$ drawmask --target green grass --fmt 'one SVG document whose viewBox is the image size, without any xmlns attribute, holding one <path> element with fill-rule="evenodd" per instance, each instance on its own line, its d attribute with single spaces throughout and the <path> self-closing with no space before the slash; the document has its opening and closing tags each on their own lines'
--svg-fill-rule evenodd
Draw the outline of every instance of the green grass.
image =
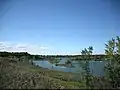
<svg viewBox="0 0 120 90">
<path fill-rule="evenodd" d="M 73 89 L 77 88 L 84 87 L 84 83 L 80 82 L 74 80 L 74 78 L 77 74 L 61 72 L 62 71 L 57 71 L 45 69 L 38 67 L 35 66 L 30 64 L 27 62 L 21 62 L 13 60 L 13 61 L 8 58 L 0 58 L 0 73 L 1 71 L 0 76 L 0 89 L 58 89 L 62 88 L 60 89 L 66 88 L 70 89 L 74 88 Z"/>
<path fill-rule="evenodd" d="M 22 62 L 7 58 L 0 58 L 0 89 L 64 89 L 78 89 L 87 88 L 82 76 L 84 76 L 83 75 L 72 73 L 59 71 L 51 70 L 43 68 L 41 68 L 37 66 L 31 64 L 27 62 Z M 96 83 L 93 83 L 96 87 L 93 88 L 101 88 L 103 87 L 99 85 L 98 81 L 94 82 Z M 96 85 L 97 83 L 98 85 L 98 86 Z M 98 79 L 93 79 L 96 80 Z"/>
<path fill-rule="evenodd" d="M 32 72 L 36 72 L 41 74 L 42 75 L 50 76 L 51 77 L 65 81 L 78 81 L 76 82 L 81 81 L 82 77 L 78 74 L 68 73 L 60 71 L 48 70 L 49 69 L 37 68 L 32 68 L 31 66 L 30 71 Z"/>
</svg>

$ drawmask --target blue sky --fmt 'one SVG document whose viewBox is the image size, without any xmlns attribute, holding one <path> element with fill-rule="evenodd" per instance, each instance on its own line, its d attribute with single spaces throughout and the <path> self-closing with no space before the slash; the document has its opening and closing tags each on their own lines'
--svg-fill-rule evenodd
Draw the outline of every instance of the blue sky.
<svg viewBox="0 0 120 90">
<path fill-rule="evenodd" d="M 22 50 L 18 47 L 24 47 L 29 52 L 34 52 L 34 54 L 80 54 L 81 49 L 88 48 L 86 47 L 93 46 L 94 48 L 94 53 L 104 53 L 104 48 L 105 48 L 104 44 L 111 38 L 116 36 L 120 36 L 120 16 L 119 18 L 120 13 L 118 7 L 115 7 L 116 5 L 119 1 L 114 3 L 114 6 L 110 1 L 100 0 L 18 0 L 20 1 L 2 2 L 2 4 L 7 2 L 7 4 L 3 6 L 0 20 L 1 27 L 0 32 L 0 38 L 2 50 L 11 51 L 17 51 Z M 33 48 L 26 48 L 29 46 Z M 4 11 L 7 10 L 6 12 Z"/>
</svg>

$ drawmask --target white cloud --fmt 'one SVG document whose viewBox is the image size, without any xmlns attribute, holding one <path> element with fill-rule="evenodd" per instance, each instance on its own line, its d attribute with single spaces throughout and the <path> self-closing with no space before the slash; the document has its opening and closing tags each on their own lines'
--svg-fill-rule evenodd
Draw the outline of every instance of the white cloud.
<svg viewBox="0 0 120 90">
<path fill-rule="evenodd" d="M 73 53 L 69 52 L 63 52 L 65 51 L 61 52 L 55 51 L 53 50 L 55 49 L 47 47 L 43 45 L 34 44 L 26 43 L 22 43 L 18 42 L 20 43 L 8 42 L 0 42 L 0 51 L 15 52 L 27 52 L 31 54 L 47 55 L 77 55 L 81 53 L 79 52 L 71 52 Z"/>
<path fill-rule="evenodd" d="M 27 52 L 33 54 L 44 54 L 49 51 L 49 48 L 45 46 L 37 45 L 30 44 L 26 43 L 20 43 L 6 42 L 0 42 L 0 51 L 4 51 L 13 52 Z"/>
</svg>

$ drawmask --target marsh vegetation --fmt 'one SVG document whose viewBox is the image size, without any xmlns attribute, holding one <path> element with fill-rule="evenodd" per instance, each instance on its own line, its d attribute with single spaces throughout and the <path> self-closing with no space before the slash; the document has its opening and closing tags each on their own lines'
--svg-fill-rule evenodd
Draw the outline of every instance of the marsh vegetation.
<svg viewBox="0 0 120 90">
<path fill-rule="evenodd" d="M 105 67 L 105 75 L 103 76 L 97 77 L 99 76 L 93 76 L 91 71 L 90 73 L 89 62 L 93 57 L 92 53 L 94 48 L 90 46 L 91 47 L 86 48 L 81 51 L 81 56 L 49 56 L 35 55 L 31 55 L 26 52 L 21 53 L 5 52 L 0 52 L 0 88 L 3 89 L 65 89 L 70 88 L 68 89 L 95 88 L 103 89 L 108 88 L 119 88 L 120 86 L 120 43 L 120 39 L 117 35 L 116 39 L 113 39 L 109 40 L 107 44 L 105 44 L 105 54 L 107 55 L 100 56 L 105 59 L 101 59 L 101 60 L 105 60 L 108 62 Z M 84 58 L 84 62 L 82 63 L 81 64 L 84 70 L 84 72 L 82 73 L 77 73 L 67 72 L 52 70 L 45 68 L 43 68 L 33 63 L 33 60 L 43 60 L 41 61 L 49 60 L 50 63 L 60 66 L 60 65 L 67 66 L 72 66 L 72 61 L 76 61 L 75 60 L 79 61 L 83 60 Z M 63 58 L 63 57 L 67 58 L 67 61 L 65 61 L 65 64 L 59 64 L 60 60 L 61 62 L 61 57 Z M 82 57 L 82 59 L 78 59 L 78 57 Z M 96 55 L 97 57 L 101 55 Z"/>
</svg>

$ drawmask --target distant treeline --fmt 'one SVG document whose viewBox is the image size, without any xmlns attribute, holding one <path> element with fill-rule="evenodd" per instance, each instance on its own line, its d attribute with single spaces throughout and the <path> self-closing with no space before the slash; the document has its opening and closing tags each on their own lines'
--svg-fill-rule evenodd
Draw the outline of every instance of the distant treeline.
<svg viewBox="0 0 120 90">
<path fill-rule="evenodd" d="M 37 59 L 35 60 L 39 59 L 43 59 L 41 55 L 32 55 L 26 52 L 0 52 L 0 56 L 3 57 L 14 57 L 19 58 L 24 56 L 28 58 L 29 59 Z"/>
<path fill-rule="evenodd" d="M 27 59 L 32 59 L 36 60 L 41 59 L 52 59 L 59 58 L 59 59 L 64 57 L 67 58 L 68 58 L 72 60 L 82 60 L 86 59 L 87 56 L 87 59 L 92 60 L 106 60 L 104 59 L 108 56 L 103 54 L 97 55 L 88 55 L 90 56 L 82 55 L 32 55 L 26 52 L 0 52 L 0 56 L 3 57 L 10 57 L 14 56 L 12 57 L 16 56 L 14 57 L 20 58 L 22 56 L 26 56 L 29 58 Z"/>
</svg>

